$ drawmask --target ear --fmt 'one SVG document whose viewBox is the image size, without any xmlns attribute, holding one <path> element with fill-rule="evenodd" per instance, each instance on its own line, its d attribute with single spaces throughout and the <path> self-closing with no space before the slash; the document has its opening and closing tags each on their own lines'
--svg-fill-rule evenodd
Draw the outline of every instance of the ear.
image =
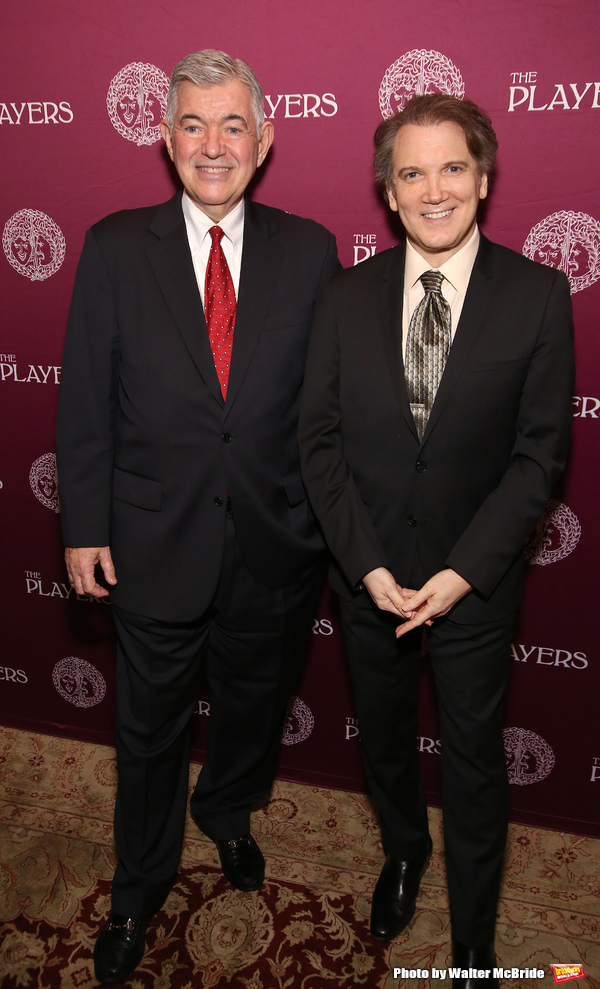
<svg viewBox="0 0 600 989">
<path fill-rule="evenodd" d="M 488 192 L 488 177 L 485 172 L 481 177 L 480 183 L 479 198 L 484 200 L 487 196 Z"/>
<path fill-rule="evenodd" d="M 262 123 L 261 134 L 258 143 L 257 167 L 262 165 L 273 142 L 274 136 L 274 126 L 272 120 L 267 120 Z"/>
<path fill-rule="evenodd" d="M 171 129 L 166 119 L 163 119 L 160 125 L 161 135 L 166 145 L 169 156 L 173 161 L 173 149 L 172 142 Z"/>
<path fill-rule="evenodd" d="M 396 199 L 394 190 L 389 186 L 386 190 L 386 194 L 388 201 L 389 207 L 392 211 L 397 212 L 398 208 L 397 199 Z"/>
</svg>

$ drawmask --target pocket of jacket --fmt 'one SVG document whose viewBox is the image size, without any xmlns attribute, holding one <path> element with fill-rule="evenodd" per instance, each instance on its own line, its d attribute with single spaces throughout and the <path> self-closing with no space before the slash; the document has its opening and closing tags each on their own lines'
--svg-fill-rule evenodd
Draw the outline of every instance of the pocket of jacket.
<svg viewBox="0 0 600 989">
<path fill-rule="evenodd" d="M 297 309 L 272 315 L 267 317 L 263 326 L 264 331 L 268 331 L 280 329 L 300 324 L 307 324 L 311 318 L 311 309 L 307 307 Z"/>
<path fill-rule="evenodd" d="M 290 507 L 294 507 L 307 499 L 308 495 L 299 471 L 295 471 L 281 478 L 281 482 L 285 490 Z"/>
<path fill-rule="evenodd" d="M 472 364 L 469 370 L 474 373 L 499 371 L 506 370 L 516 370 L 522 367 L 528 366 L 530 362 L 530 358 L 522 358 L 518 359 L 493 361 L 487 362 L 481 362 Z"/>
<path fill-rule="evenodd" d="M 146 510 L 156 512 L 161 510 L 163 491 L 163 486 L 161 482 L 128 472 L 118 468 L 113 469 L 113 498 Z"/>
</svg>

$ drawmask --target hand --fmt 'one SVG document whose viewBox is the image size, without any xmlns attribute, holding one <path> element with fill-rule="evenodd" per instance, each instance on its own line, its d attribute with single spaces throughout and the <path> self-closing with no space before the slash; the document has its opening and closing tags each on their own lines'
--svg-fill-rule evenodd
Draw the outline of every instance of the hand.
<svg viewBox="0 0 600 989">
<path fill-rule="evenodd" d="M 396 628 L 396 636 L 400 637 L 413 628 L 423 624 L 431 625 L 434 619 L 447 614 L 454 605 L 471 590 L 473 586 L 452 569 L 447 569 L 437 573 L 424 584 L 422 588 L 406 600 L 402 616 L 409 619 L 405 624 Z"/>
<path fill-rule="evenodd" d="M 390 571 L 383 567 L 379 567 L 365 575 L 361 580 L 378 608 L 391 612 L 402 618 L 406 618 L 406 603 L 410 597 L 416 593 L 415 591 L 401 588 L 396 582 Z"/>
<path fill-rule="evenodd" d="M 117 582 L 109 545 L 102 547 L 66 547 L 65 552 L 65 559 L 69 580 L 77 594 L 85 594 L 98 598 L 107 597 L 109 592 L 96 582 L 94 571 L 96 564 L 100 563 L 106 582 L 114 586 Z"/>
</svg>

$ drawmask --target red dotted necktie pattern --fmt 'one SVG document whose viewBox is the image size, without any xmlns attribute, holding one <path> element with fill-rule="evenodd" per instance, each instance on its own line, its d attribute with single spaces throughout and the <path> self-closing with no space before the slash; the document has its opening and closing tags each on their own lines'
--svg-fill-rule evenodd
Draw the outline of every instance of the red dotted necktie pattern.
<svg viewBox="0 0 600 989">
<path fill-rule="evenodd" d="M 236 302 L 234 286 L 229 268 L 221 244 L 224 231 L 216 225 L 208 229 L 212 242 L 206 271 L 204 303 L 205 315 L 213 357 L 223 396 L 226 398 L 232 349 L 236 312 Z"/>
</svg>

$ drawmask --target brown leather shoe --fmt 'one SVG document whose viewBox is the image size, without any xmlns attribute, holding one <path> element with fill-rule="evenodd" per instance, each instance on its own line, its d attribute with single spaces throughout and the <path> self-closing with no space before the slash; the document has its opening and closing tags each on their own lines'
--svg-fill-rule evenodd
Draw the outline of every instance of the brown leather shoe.
<svg viewBox="0 0 600 989">
<path fill-rule="evenodd" d="M 394 939 L 408 926 L 414 915 L 417 896 L 421 879 L 426 870 L 432 850 L 432 842 L 428 835 L 426 852 L 418 858 L 406 860 L 400 860 L 388 855 L 373 893 L 371 915 L 370 934 L 379 941 L 389 941 Z"/>
</svg>

